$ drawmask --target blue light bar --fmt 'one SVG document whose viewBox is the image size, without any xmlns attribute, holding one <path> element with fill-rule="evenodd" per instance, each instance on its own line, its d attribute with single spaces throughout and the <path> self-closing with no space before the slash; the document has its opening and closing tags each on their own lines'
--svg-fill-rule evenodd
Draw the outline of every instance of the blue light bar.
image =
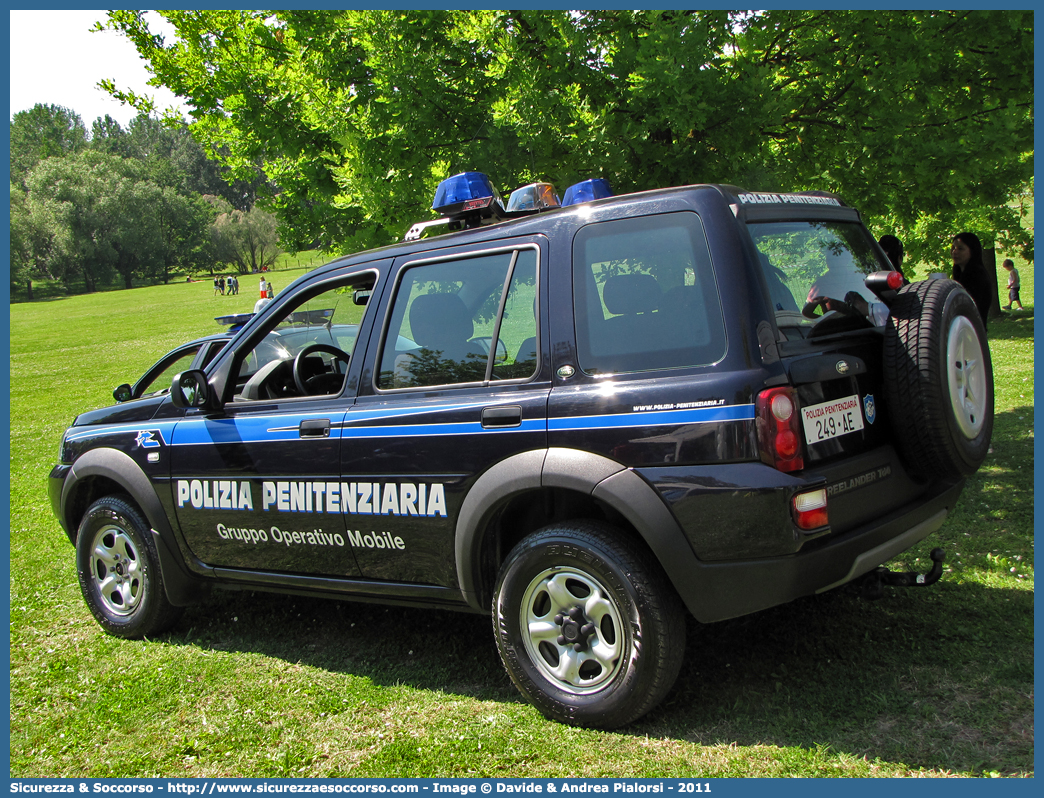
<svg viewBox="0 0 1044 798">
<path fill-rule="evenodd" d="M 480 172 L 464 172 L 444 180 L 438 185 L 432 207 L 435 212 L 448 216 L 471 211 L 480 211 L 498 205 L 503 209 L 503 201 L 487 176 Z"/>
<path fill-rule="evenodd" d="M 557 207 L 561 205 L 553 185 L 549 183 L 541 182 L 527 185 L 514 190 L 509 197 L 507 208 L 508 212 L 523 211 L 531 211 Z"/>
<path fill-rule="evenodd" d="M 229 326 L 229 332 L 236 332 L 246 324 L 254 314 L 252 313 L 241 313 L 219 317 L 215 317 L 215 321 L 220 325 L 225 326 Z"/>
<path fill-rule="evenodd" d="M 612 196 L 614 195 L 607 180 L 602 178 L 586 180 L 571 186 L 567 189 L 561 203 L 563 207 Z"/>
</svg>

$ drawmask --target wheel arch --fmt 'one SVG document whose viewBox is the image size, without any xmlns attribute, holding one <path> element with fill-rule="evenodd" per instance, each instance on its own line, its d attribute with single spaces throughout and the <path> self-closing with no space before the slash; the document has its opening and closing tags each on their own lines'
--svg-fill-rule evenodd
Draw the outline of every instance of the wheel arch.
<svg viewBox="0 0 1044 798">
<path fill-rule="evenodd" d="M 654 489 L 634 471 L 609 458 L 583 451 L 556 447 L 522 453 L 500 462 L 482 474 L 470 489 L 459 513 L 455 537 L 455 552 L 459 587 L 464 598 L 473 609 L 488 613 L 497 562 L 497 549 L 505 532 L 498 527 L 498 519 L 508 507 L 521 508 L 546 497 L 569 505 L 562 515 L 540 516 L 545 522 L 592 516 L 610 521 L 641 538 L 659 562 L 672 584 L 682 584 L 699 564 L 679 525 Z M 540 525 L 530 525 L 524 532 L 534 531 Z M 513 546 L 519 534 L 507 541 Z"/>
<path fill-rule="evenodd" d="M 66 530 L 71 542 L 75 544 L 79 525 L 88 507 L 99 498 L 113 494 L 125 494 L 144 514 L 152 532 L 160 562 L 165 590 L 169 601 L 176 606 L 184 606 L 199 600 L 200 582 L 187 573 L 181 563 L 181 556 L 173 537 L 173 530 L 157 494 L 149 479 L 134 460 L 122 451 L 109 448 L 98 448 L 86 452 L 77 459 L 63 485 L 60 507 L 66 522 Z"/>
</svg>

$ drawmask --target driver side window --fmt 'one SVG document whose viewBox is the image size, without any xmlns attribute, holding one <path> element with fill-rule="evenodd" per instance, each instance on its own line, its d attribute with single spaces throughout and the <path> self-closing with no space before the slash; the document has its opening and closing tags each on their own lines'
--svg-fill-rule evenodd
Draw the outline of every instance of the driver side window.
<svg viewBox="0 0 1044 798">
<path fill-rule="evenodd" d="M 373 288 L 374 276 L 368 273 L 362 280 L 328 286 L 294 306 L 282 309 L 270 322 L 267 332 L 237 360 L 236 370 L 235 401 L 269 401 L 278 399 L 315 396 L 335 396 L 341 394 L 366 308 L 367 292 Z"/>
</svg>

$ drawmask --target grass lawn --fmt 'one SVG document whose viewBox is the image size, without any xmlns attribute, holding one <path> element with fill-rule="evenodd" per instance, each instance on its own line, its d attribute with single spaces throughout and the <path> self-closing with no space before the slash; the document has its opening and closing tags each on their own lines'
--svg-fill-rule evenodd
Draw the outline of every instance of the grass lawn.
<svg viewBox="0 0 1044 798">
<path fill-rule="evenodd" d="M 209 282 L 173 284 L 11 305 L 10 766 L 12 777 L 214 776 L 487 776 L 491 777 L 730 776 L 815 777 L 1033 775 L 1033 412 L 1033 272 L 1021 269 L 1026 310 L 989 324 L 997 394 L 993 455 L 968 483 L 958 506 L 942 529 L 892 567 L 927 570 L 927 554 L 937 544 L 948 553 L 945 577 L 931 589 L 892 589 L 878 602 L 866 602 L 843 589 L 731 621 L 702 626 L 691 620 L 687 658 L 676 687 L 663 704 L 635 725 L 618 732 L 581 731 L 547 721 L 517 695 L 498 660 L 488 617 L 262 594 L 219 592 L 188 611 L 171 633 L 148 641 L 122 641 L 103 634 L 84 605 L 77 583 L 73 549 L 52 515 L 44 486 L 63 431 L 77 412 L 109 404 L 114 386 L 135 380 L 161 353 L 195 336 L 218 330 L 213 316 L 251 310 L 256 297 L 252 278 L 242 280 L 240 297 L 215 297 Z M 285 270 L 272 276 L 279 292 L 302 270 Z"/>
</svg>

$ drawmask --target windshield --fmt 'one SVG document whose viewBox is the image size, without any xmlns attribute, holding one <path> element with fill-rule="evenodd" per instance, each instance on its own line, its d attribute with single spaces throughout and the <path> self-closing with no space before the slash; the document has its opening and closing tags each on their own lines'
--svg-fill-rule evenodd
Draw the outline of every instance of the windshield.
<svg viewBox="0 0 1044 798">
<path fill-rule="evenodd" d="M 779 327 L 796 327 L 807 331 L 830 311 L 853 312 L 875 324 L 882 324 L 887 310 L 864 284 L 865 276 L 876 271 L 892 269 L 890 265 L 876 256 L 869 234 L 861 224 L 834 221 L 789 221 L 785 222 L 750 222 L 747 226 L 759 254 L 760 264 L 767 283 Z"/>
</svg>

